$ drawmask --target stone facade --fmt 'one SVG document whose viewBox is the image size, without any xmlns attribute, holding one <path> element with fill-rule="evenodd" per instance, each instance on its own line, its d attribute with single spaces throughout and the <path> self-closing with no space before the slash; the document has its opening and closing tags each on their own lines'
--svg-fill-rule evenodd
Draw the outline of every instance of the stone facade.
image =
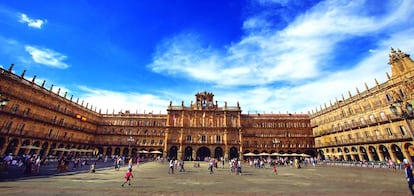
<svg viewBox="0 0 414 196">
<path fill-rule="evenodd" d="M 11 153 L 17 155 L 32 153 L 56 156 L 65 156 L 71 153 L 83 155 L 123 155 L 128 156 L 159 155 L 187 160 L 202 159 L 206 157 L 225 158 L 241 158 L 244 153 L 252 152 L 257 153 L 306 153 L 312 155 L 316 154 L 309 115 L 305 114 L 243 114 L 238 102 L 236 106 L 220 105 L 214 101 L 214 94 L 209 92 L 200 92 L 195 95 L 195 102 L 185 106 L 184 102 L 179 105 L 170 104 L 166 109 L 168 114 L 134 113 L 128 111 L 116 113 L 103 113 L 92 106 L 76 100 L 52 86 L 48 90 L 45 86 L 45 81 L 40 85 L 36 83 L 36 75 L 30 81 L 24 77 L 25 70 L 20 76 L 12 73 L 12 65 L 8 70 L 0 69 L 0 96 L 8 99 L 9 103 L 0 109 L 0 154 L 6 154 Z"/>
<path fill-rule="evenodd" d="M 391 49 L 391 53 L 389 57 L 389 63 L 391 67 L 392 77 L 387 72 L 388 80 L 380 85 L 375 79 L 376 86 L 371 88 L 366 85 L 365 91 L 361 92 L 356 88 L 357 93 L 353 97 L 349 91 L 349 98 L 342 97 L 342 99 L 336 101 L 327 107 L 318 109 L 310 116 L 315 138 L 315 145 L 318 150 L 318 154 L 321 158 L 337 160 L 384 161 L 391 160 L 399 162 L 406 158 L 412 161 L 414 157 L 413 142 L 413 130 L 412 126 L 413 118 L 413 110 L 414 64 L 409 55 L 397 50 Z"/>
</svg>

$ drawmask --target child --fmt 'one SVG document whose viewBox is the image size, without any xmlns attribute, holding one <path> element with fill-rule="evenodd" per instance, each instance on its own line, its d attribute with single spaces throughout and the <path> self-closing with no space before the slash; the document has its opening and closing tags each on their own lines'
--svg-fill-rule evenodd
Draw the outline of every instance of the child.
<svg viewBox="0 0 414 196">
<path fill-rule="evenodd" d="M 132 170 L 133 169 L 129 168 L 125 176 L 125 180 L 126 179 L 124 183 L 122 183 L 121 187 L 122 186 L 123 188 L 125 183 L 126 185 L 127 181 L 129 186 L 131 185 L 131 178 L 133 178 Z"/>
<path fill-rule="evenodd" d="M 277 175 L 278 175 L 277 170 L 277 168 L 276 163 L 273 163 L 273 172 Z"/>
</svg>

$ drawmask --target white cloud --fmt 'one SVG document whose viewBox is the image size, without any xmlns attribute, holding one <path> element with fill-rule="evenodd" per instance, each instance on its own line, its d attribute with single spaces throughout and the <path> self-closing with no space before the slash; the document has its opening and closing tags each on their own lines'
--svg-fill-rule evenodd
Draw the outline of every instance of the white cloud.
<svg viewBox="0 0 414 196">
<path fill-rule="evenodd" d="M 391 69 L 387 64 L 389 50 L 391 46 L 402 48 L 407 53 L 413 50 L 414 43 L 411 38 L 414 33 L 413 22 L 408 21 L 414 14 L 408 10 L 414 10 L 413 2 L 407 1 L 392 1 L 382 4 L 388 12 L 384 12 L 379 15 L 372 15 L 367 8 L 371 2 L 365 1 L 325 1 L 318 4 L 297 17 L 287 26 L 283 29 L 272 29 L 270 24 L 275 21 L 265 21 L 266 17 L 253 16 L 245 21 L 243 26 L 248 33 L 238 42 L 229 44 L 224 51 L 203 45 L 199 38 L 193 35 L 181 34 L 163 42 L 161 47 L 153 57 L 153 62 L 148 66 L 156 72 L 189 78 L 209 84 L 216 84 L 213 88 L 216 93 L 221 95 L 220 99 L 235 102 L 239 101 L 244 110 L 293 112 L 300 111 L 309 111 L 331 101 L 342 99 L 341 94 L 348 98 L 348 91 L 355 95 L 357 87 L 361 92 L 365 90 L 365 82 L 371 87 L 375 86 L 374 78 L 383 83 L 386 79 L 385 73 Z M 339 71 L 332 71 L 329 60 L 334 56 L 341 56 L 334 50 L 341 42 L 360 36 L 368 36 L 382 34 L 381 40 L 377 40 L 376 47 L 366 51 L 366 56 L 354 65 Z M 263 31 L 248 31 L 252 29 L 263 28 Z M 290 86 L 280 86 L 279 82 L 286 83 Z M 276 1 L 284 5 L 287 1 Z M 244 86 L 242 91 L 240 86 Z"/>
<path fill-rule="evenodd" d="M 48 66 L 56 68 L 65 69 L 69 67 L 69 65 L 63 62 L 67 57 L 67 56 L 47 48 L 41 48 L 33 46 L 27 45 L 26 47 L 25 45 L 25 50 L 31 55 L 34 62 Z"/>
<path fill-rule="evenodd" d="M 101 109 L 101 113 L 112 113 L 114 110 L 116 114 L 121 111 L 130 110 L 131 113 L 148 113 L 153 112 L 151 113 L 157 114 L 161 113 L 165 114 L 170 101 L 161 98 L 157 96 L 149 94 L 144 94 L 133 92 L 119 92 L 100 89 L 96 89 L 83 86 L 79 87 L 84 93 L 81 94 L 79 98 L 84 100 L 84 107 L 88 102 L 90 108 L 93 103 L 93 110 L 96 106 L 98 111 Z M 82 101 L 80 100 L 79 105 Z"/>
<path fill-rule="evenodd" d="M 25 14 L 23 13 L 19 15 L 19 22 L 23 23 L 27 23 L 28 26 L 34 28 L 41 29 L 43 25 L 47 23 L 47 20 L 35 19 L 30 18 Z"/>
</svg>

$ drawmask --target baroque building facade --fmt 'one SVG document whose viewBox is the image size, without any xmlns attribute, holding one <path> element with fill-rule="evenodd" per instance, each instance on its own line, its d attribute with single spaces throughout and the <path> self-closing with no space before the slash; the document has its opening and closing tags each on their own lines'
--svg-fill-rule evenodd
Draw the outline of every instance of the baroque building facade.
<svg viewBox="0 0 414 196">
<path fill-rule="evenodd" d="M 18 155 L 35 153 L 44 156 L 65 156 L 69 154 L 90 155 L 110 155 L 139 156 L 149 154 L 157 154 L 166 157 L 188 160 L 201 160 L 207 157 L 222 158 L 242 158 L 243 154 L 248 152 L 261 153 L 306 153 L 313 156 L 316 154 L 309 114 L 243 114 L 239 103 L 235 106 L 228 106 L 226 102 L 222 107 L 214 99 L 214 94 L 209 92 L 200 92 L 195 95 L 195 101 L 188 104 L 174 105 L 170 102 L 166 109 L 168 114 L 139 113 L 123 112 L 102 113 L 88 103 L 84 103 L 67 96 L 66 92 L 62 93 L 52 85 L 47 89 L 44 82 L 40 85 L 36 83 L 36 75 L 30 80 L 25 78 L 26 70 L 20 75 L 13 74 L 13 65 L 6 69 L 0 68 L 0 98 L 8 100 L 8 104 L 2 104 L 0 111 L 0 154 L 10 154 Z"/>
<path fill-rule="evenodd" d="M 343 96 L 341 100 L 337 100 L 332 104 L 323 108 L 318 109 L 310 115 L 313 132 L 315 139 L 315 146 L 317 150 L 318 156 L 324 159 L 337 160 L 382 161 L 392 160 L 395 161 L 401 161 L 405 158 L 411 161 L 414 161 L 413 130 L 412 124 L 413 118 L 413 111 L 412 107 L 413 103 L 414 78 L 414 64 L 409 55 L 399 50 L 391 49 L 388 63 L 391 67 L 392 75 L 387 74 L 388 80 L 380 85 L 375 79 L 376 87 L 369 88 L 365 83 L 366 90 L 361 93 L 357 87 L 357 94 L 352 96 L 350 91 L 348 99 Z"/>
</svg>

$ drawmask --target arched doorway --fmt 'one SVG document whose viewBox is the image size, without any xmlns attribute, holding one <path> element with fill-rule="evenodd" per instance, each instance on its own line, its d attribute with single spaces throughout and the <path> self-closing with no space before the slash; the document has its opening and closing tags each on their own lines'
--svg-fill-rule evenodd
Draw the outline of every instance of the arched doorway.
<svg viewBox="0 0 414 196">
<path fill-rule="evenodd" d="M 137 152 L 138 152 L 137 148 L 133 148 L 131 152 L 131 156 L 133 157 L 137 157 Z"/>
<path fill-rule="evenodd" d="M 57 144 L 56 143 L 52 143 L 49 151 L 47 155 L 48 156 L 49 156 L 53 155 L 54 149 L 55 149 Z"/>
<path fill-rule="evenodd" d="M 404 158 L 403 154 L 399 146 L 395 144 L 394 143 L 391 147 L 392 151 L 396 157 L 398 159 L 402 162 Z M 413 160 L 412 158 L 411 156 L 411 160 Z"/>
<path fill-rule="evenodd" d="M 323 150 L 319 150 L 318 153 L 319 159 L 324 160 L 326 159 L 324 153 L 324 151 Z"/>
<path fill-rule="evenodd" d="M 45 155 L 46 152 L 44 151 L 46 151 L 48 146 L 48 142 L 47 142 L 43 143 L 43 144 L 40 150 L 39 155 L 39 156 L 43 158 L 46 154 Z"/>
<path fill-rule="evenodd" d="M 197 160 L 205 160 L 206 157 L 211 157 L 211 153 L 209 148 L 205 147 L 200 147 L 197 151 Z"/>
<path fill-rule="evenodd" d="M 349 149 L 345 147 L 344 150 L 345 154 L 345 158 L 347 159 L 344 159 L 348 161 L 352 160 Z"/>
<path fill-rule="evenodd" d="M 189 146 L 185 148 L 184 158 L 182 158 L 186 161 L 190 161 L 194 159 L 193 158 L 192 155 L 193 151 L 192 147 Z"/>
<path fill-rule="evenodd" d="M 351 150 L 352 155 L 353 153 L 354 160 L 360 161 L 360 160 L 357 149 L 356 147 L 352 147 Z"/>
<path fill-rule="evenodd" d="M 129 149 L 128 148 L 124 148 L 123 151 L 122 155 L 127 157 L 128 155 L 129 157 Z"/>
<path fill-rule="evenodd" d="M 239 158 L 239 154 L 237 148 L 236 147 L 232 147 L 231 149 L 230 147 L 229 159 L 238 158 Z"/>
<path fill-rule="evenodd" d="M 178 148 L 176 146 L 172 146 L 169 151 L 168 156 L 170 159 L 177 159 L 178 157 L 177 158 L 178 152 Z"/>
<path fill-rule="evenodd" d="M 110 148 L 107 148 L 106 153 L 106 155 L 111 156 L 112 154 L 112 148 L 108 147 Z"/>
<path fill-rule="evenodd" d="M 390 160 L 391 158 L 390 154 L 389 154 L 388 150 L 384 145 L 380 145 L 379 148 L 381 154 L 384 158 L 384 162 L 386 160 Z"/>
<path fill-rule="evenodd" d="M 380 159 L 379 160 L 378 154 L 374 146 L 369 146 L 369 152 L 373 158 L 373 161 L 379 161 Z"/>
<path fill-rule="evenodd" d="M 26 148 L 20 148 L 18 154 L 20 156 L 25 154 Z M 26 146 L 30 145 L 30 141 L 29 140 L 25 140 L 22 142 L 22 146 Z"/>
<path fill-rule="evenodd" d="M 115 151 L 114 155 L 115 154 L 116 155 L 120 155 L 120 150 L 121 152 L 120 148 L 116 148 Z"/>
<path fill-rule="evenodd" d="M 365 148 L 361 146 L 360 149 L 360 151 L 363 157 L 363 160 L 368 161 L 372 161 L 370 160 L 369 159 L 369 158 L 367 154 L 367 152 Z"/>
<path fill-rule="evenodd" d="M 214 156 L 217 160 L 221 160 L 221 159 L 223 156 L 223 149 L 220 147 L 216 147 L 215 150 Z"/>
<path fill-rule="evenodd" d="M 19 142 L 18 139 L 14 139 L 10 141 L 8 145 L 6 150 L 6 154 L 13 153 L 14 153 L 15 149 Z"/>
</svg>

